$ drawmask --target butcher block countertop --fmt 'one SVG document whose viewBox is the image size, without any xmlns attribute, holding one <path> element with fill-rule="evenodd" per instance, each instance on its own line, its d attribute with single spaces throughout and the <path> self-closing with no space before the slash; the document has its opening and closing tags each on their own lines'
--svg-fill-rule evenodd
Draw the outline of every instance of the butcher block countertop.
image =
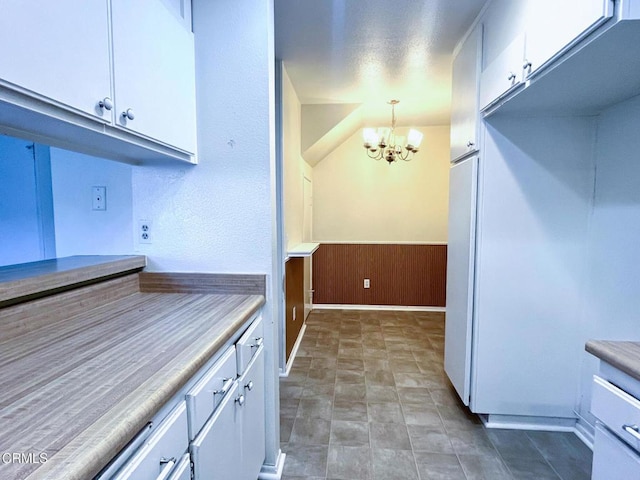
<svg viewBox="0 0 640 480">
<path fill-rule="evenodd" d="M 640 381 L 640 342 L 620 341 L 601 341 L 591 340 L 586 343 L 586 351 L 590 353 L 634 378 Z"/>
<path fill-rule="evenodd" d="M 27 479 L 89 480 L 100 471 L 205 364 L 224 346 L 264 303 L 264 295 L 169 293 L 142 292 L 139 288 L 138 273 L 129 273 L 120 277 L 0 309 L 0 454 L 5 455 L 0 463 L 1 480 Z M 33 454 L 30 462 L 5 463 L 6 454 Z M 34 462 L 42 453 L 47 457 L 45 462 Z"/>
</svg>

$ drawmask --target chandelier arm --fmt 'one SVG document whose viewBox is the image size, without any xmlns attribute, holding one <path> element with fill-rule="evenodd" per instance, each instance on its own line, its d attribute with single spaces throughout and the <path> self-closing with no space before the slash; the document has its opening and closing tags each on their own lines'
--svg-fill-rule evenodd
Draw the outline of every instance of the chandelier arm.
<svg viewBox="0 0 640 480">
<path fill-rule="evenodd" d="M 398 157 L 402 160 L 407 162 L 412 160 L 412 152 L 408 150 L 404 150 L 404 154 L 398 154 Z"/>
<path fill-rule="evenodd" d="M 367 148 L 367 153 L 368 157 L 375 160 L 379 160 L 382 158 L 383 158 L 382 150 L 378 150 L 378 152 L 377 153 L 372 155 L 372 152 L 368 149 Z"/>
</svg>

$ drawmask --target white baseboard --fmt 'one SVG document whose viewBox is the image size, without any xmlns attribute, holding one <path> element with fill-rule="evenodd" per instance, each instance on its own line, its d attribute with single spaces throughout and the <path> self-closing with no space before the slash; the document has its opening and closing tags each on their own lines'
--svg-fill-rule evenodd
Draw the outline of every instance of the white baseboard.
<svg viewBox="0 0 640 480">
<path fill-rule="evenodd" d="M 306 324 L 303 324 L 292 350 L 286 365 L 286 367 L 284 372 L 281 371 L 279 375 L 281 377 L 287 377 L 289 374 L 298 351 L 301 342 L 303 337 L 306 330 Z"/>
<path fill-rule="evenodd" d="M 283 471 L 286 454 L 279 450 L 275 465 L 263 465 L 259 474 L 258 479 L 261 480 L 281 480 L 282 475 Z"/>
<path fill-rule="evenodd" d="M 583 419 L 584 418 L 579 417 L 576 423 L 575 432 L 578 437 L 588 447 L 593 451 L 594 441 L 594 436 L 595 434 L 593 425 L 590 424 Z"/>
<path fill-rule="evenodd" d="M 545 417 L 529 416 L 501 415 L 490 414 L 492 415 L 478 415 L 486 428 L 512 429 L 519 430 L 556 431 L 575 432 L 576 428 L 576 418 Z"/>
<path fill-rule="evenodd" d="M 446 312 L 446 307 L 414 306 L 400 306 L 378 305 L 363 305 L 341 304 L 313 304 L 313 310 L 372 310 L 395 311 L 413 311 L 436 312 Z"/>
</svg>

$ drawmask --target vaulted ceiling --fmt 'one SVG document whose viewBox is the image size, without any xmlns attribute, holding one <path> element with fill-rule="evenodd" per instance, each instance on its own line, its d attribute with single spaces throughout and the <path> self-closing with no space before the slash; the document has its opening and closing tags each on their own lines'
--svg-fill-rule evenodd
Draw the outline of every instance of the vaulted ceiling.
<svg viewBox="0 0 640 480">
<path fill-rule="evenodd" d="M 396 108 L 399 125 L 440 125 L 449 123 L 451 87 L 451 62 L 453 49 L 487 0 L 275 0 L 276 56 L 282 60 L 302 104 L 361 104 L 360 112 L 364 123 L 389 123 L 390 109 L 386 102 L 393 98 L 402 101 Z"/>
</svg>

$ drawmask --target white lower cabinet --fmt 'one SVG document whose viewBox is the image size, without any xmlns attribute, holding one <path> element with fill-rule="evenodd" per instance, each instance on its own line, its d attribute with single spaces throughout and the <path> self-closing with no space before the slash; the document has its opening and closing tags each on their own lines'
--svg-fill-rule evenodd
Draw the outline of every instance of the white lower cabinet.
<svg viewBox="0 0 640 480">
<path fill-rule="evenodd" d="M 264 346 L 259 346 L 243 374 L 239 377 L 191 445 L 191 450 L 195 480 L 256 480 L 265 459 L 265 417 L 264 384 Z"/>
<path fill-rule="evenodd" d="M 113 480 L 163 480 L 181 478 L 174 476 L 176 464 L 186 454 L 188 445 L 186 403 L 182 400 L 161 423 L 142 446 L 127 462 L 113 478 Z M 184 466 L 183 462 L 179 464 Z"/>
<path fill-rule="evenodd" d="M 260 346 L 244 374 L 239 379 L 240 388 L 244 390 L 245 401 L 242 407 L 240 422 L 242 435 L 241 440 L 241 456 L 240 471 L 237 478 L 241 480 L 255 480 L 264 462 L 265 456 L 265 423 L 264 360 L 264 347 Z"/>
<path fill-rule="evenodd" d="M 606 480 L 615 479 L 640 480 L 640 434 L 638 426 L 640 422 L 640 401 L 610 381 L 595 375 L 593 380 L 591 413 L 598 419 L 595 434 L 592 474 L 592 480 Z"/>
<path fill-rule="evenodd" d="M 167 480 L 191 480 L 191 460 L 190 455 L 187 453 L 182 457 L 177 465 L 170 475 Z"/>
<path fill-rule="evenodd" d="M 97 476 L 97 480 L 257 480 L 264 462 L 266 450 L 265 416 L 265 373 L 262 317 L 258 315 L 235 343 L 218 352 L 207 370 L 193 379 L 180 395 L 176 406 L 154 426 L 152 422 Z"/>
<path fill-rule="evenodd" d="M 238 384 L 236 381 L 216 410 L 191 445 L 190 449 L 194 467 L 194 480 L 229 480 L 238 478 L 235 474 L 240 464 L 240 433 L 239 429 L 240 411 L 238 388 Z"/>
</svg>

